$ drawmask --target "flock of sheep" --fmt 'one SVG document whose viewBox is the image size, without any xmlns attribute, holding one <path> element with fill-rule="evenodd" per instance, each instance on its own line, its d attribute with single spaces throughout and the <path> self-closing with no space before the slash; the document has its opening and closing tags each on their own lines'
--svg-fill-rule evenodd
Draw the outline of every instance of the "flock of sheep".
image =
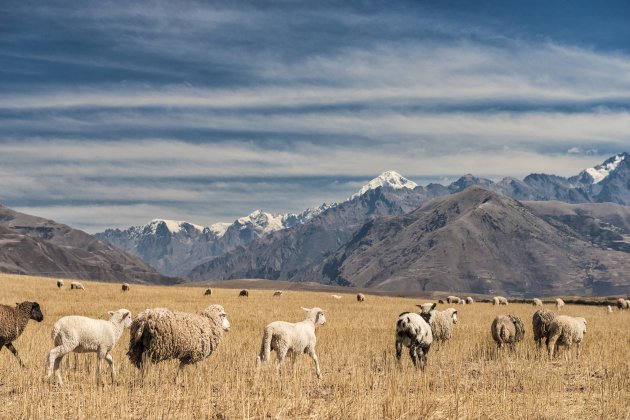
<svg viewBox="0 0 630 420">
<path fill-rule="evenodd" d="M 145 309 L 133 319 L 130 310 L 109 311 L 109 320 L 94 319 L 82 316 L 64 316 L 54 324 L 51 335 L 54 345 L 47 358 L 46 379 L 54 374 L 57 383 L 62 384 L 60 369 L 62 358 L 69 353 L 97 353 L 97 382 L 102 383 L 101 370 L 103 359 L 109 364 L 112 382 L 115 382 L 116 372 L 111 352 L 127 327 L 131 330 L 127 357 L 144 375 L 147 362 L 157 363 L 165 360 L 176 359 L 180 362 L 175 378 L 176 383 L 179 373 L 188 365 L 196 363 L 210 356 L 218 347 L 225 331 L 231 329 L 226 313 L 222 305 L 212 304 L 198 314 L 174 311 L 164 308 Z M 421 304 L 419 313 L 405 312 L 400 314 L 396 323 L 396 358 L 400 360 L 403 348 L 407 346 L 413 364 L 418 367 L 426 367 L 428 352 L 434 341 L 438 344 L 448 341 L 453 335 L 453 327 L 458 321 L 456 308 L 436 311 L 436 303 Z M 271 351 L 276 351 L 278 366 L 287 355 L 292 358 L 305 353 L 313 360 L 317 376 L 321 379 L 321 371 L 316 351 L 316 328 L 326 323 L 324 311 L 320 308 L 302 308 L 305 312 L 305 320 L 295 323 L 276 321 L 269 324 L 264 328 L 257 364 L 269 360 Z M 587 325 L 586 319 L 559 315 L 541 308 L 532 317 L 533 337 L 539 348 L 544 338 L 550 358 L 558 345 L 569 347 L 576 343 L 578 356 Z M 7 347 L 17 359 L 20 365 L 24 366 L 12 342 L 21 335 L 30 319 L 41 323 L 43 316 L 38 302 L 22 302 L 13 307 L 0 304 L 0 348 Z M 523 321 L 516 315 L 499 315 L 492 321 L 491 334 L 499 349 L 505 346 L 512 348 L 523 339 L 525 330 Z M 474 304 L 472 297 L 464 299 L 449 295 L 447 303 Z M 630 300 L 619 299 L 616 304 L 620 310 L 630 309 Z M 508 305 L 507 298 L 498 296 L 493 299 L 494 305 Z M 71 289 L 85 290 L 79 282 L 72 282 Z M 565 303 L 557 298 L 556 307 L 560 311 Z M 365 296 L 358 293 L 357 302 L 365 302 Z M 531 302 L 536 306 L 543 306 L 538 298 Z M 238 295 L 248 297 L 250 292 L 243 290 Z M 121 291 L 129 291 L 129 285 L 124 283 Z M 283 292 L 279 290 L 272 294 L 278 298 Z M 212 289 L 206 289 L 204 295 L 212 295 Z M 63 280 L 58 280 L 56 285 L 63 288 Z"/>
</svg>

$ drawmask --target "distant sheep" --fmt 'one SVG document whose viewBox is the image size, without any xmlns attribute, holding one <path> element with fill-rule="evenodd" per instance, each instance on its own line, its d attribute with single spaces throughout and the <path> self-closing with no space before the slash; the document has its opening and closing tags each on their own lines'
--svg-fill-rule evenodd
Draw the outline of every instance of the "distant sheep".
<svg viewBox="0 0 630 420">
<path fill-rule="evenodd" d="M 61 361 L 65 355 L 71 352 L 80 353 L 92 352 L 97 354 L 98 361 L 96 375 L 98 384 L 102 383 L 101 368 L 103 359 L 107 361 L 110 366 L 112 383 L 115 384 L 116 374 L 113 359 L 111 355 L 111 351 L 120 338 L 125 328 L 129 328 L 131 324 L 131 312 L 125 308 L 117 311 L 109 311 L 109 320 L 94 319 L 82 316 L 65 316 L 58 320 L 53 327 L 51 337 L 55 346 L 49 353 L 46 378 L 51 378 L 54 369 L 57 384 L 62 385 L 60 371 Z"/>
<path fill-rule="evenodd" d="M 522 321 L 518 316 L 512 315 L 499 315 L 493 321 L 491 327 L 492 336 L 499 349 L 506 345 L 513 349 L 515 344 L 519 342 L 523 339 L 525 331 L 524 325 Z"/>
<path fill-rule="evenodd" d="M 617 304 L 618 309 L 622 310 L 627 309 L 629 309 L 630 307 L 627 300 L 623 299 L 624 298 L 619 298 L 617 301 L 616 306 Z"/>
<path fill-rule="evenodd" d="M 630 309 L 630 300 L 626 300 L 625 303 L 626 301 L 626 308 L 629 309 Z"/>
<path fill-rule="evenodd" d="M 273 293 L 273 297 L 278 297 L 282 296 L 283 292 L 284 291 L 278 290 L 277 290 Z"/>
<path fill-rule="evenodd" d="M 569 350 L 574 342 L 577 346 L 577 355 L 579 358 L 580 352 L 580 345 L 586 332 L 587 322 L 585 318 L 577 317 L 573 317 L 561 315 L 556 317 L 552 322 L 550 326 L 547 344 L 548 351 L 551 358 L 553 358 L 557 346 L 563 345 Z"/>
<path fill-rule="evenodd" d="M 505 297 L 499 296 L 497 296 L 493 298 L 493 305 L 508 305 L 508 301 Z"/>
<path fill-rule="evenodd" d="M 249 291 L 245 289 L 240 291 L 238 296 L 241 297 L 248 297 L 249 295 Z"/>
<path fill-rule="evenodd" d="M 132 363 L 144 372 L 145 361 L 156 363 L 166 360 L 179 359 L 180 363 L 175 378 L 175 383 L 180 372 L 187 365 L 196 363 L 210 356 L 218 347 L 222 339 L 224 331 L 229 331 L 230 327 L 226 312 L 221 305 L 214 304 L 209 306 L 200 313 L 196 314 L 174 311 L 163 308 L 147 309 L 139 314 L 132 323 L 131 328 L 129 348 L 127 355 Z"/>
<path fill-rule="evenodd" d="M 0 305 L 0 351 L 4 346 L 16 357 L 21 367 L 25 367 L 16 350 L 12 343 L 22 334 L 29 320 L 34 320 L 40 323 L 44 318 L 38 303 L 26 301 L 18 304 L 14 307 L 5 305 Z"/>
<path fill-rule="evenodd" d="M 358 302 L 364 302 L 365 300 L 365 295 L 361 293 L 358 293 L 356 297 Z"/>
<path fill-rule="evenodd" d="M 433 303 L 428 312 L 422 315 L 416 313 L 404 312 L 399 315 L 396 326 L 396 359 L 400 361 L 403 346 L 408 347 L 410 356 L 414 366 L 422 368 L 426 367 L 428 354 L 433 341 L 433 336 L 432 329 L 430 325 L 435 315 L 435 303 Z"/>
<path fill-rule="evenodd" d="M 444 302 L 441 298 L 440 300 L 438 300 L 439 305 L 440 304 L 444 304 Z"/>
<path fill-rule="evenodd" d="M 70 289 L 73 290 L 85 290 L 84 286 L 79 282 L 71 282 Z"/>
<path fill-rule="evenodd" d="M 261 346 L 260 353 L 257 359 L 257 363 L 263 362 L 269 360 L 271 351 L 275 350 L 277 363 L 281 363 L 288 353 L 292 357 L 306 353 L 311 357 L 315 365 L 317 377 L 321 380 L 321 371 L 317 355 L 315 351 L 316 343 L 316 328 L 326 322 L 324 312 L 321 308 L 315 307 L 313 308 L 302 308 L 305 312 L 305 318 L 302 322 L 292 323 L 281 321 L 275 321 L 267 325 L 264 330 Z"/>
<path fill-rule="evenodd" d="M 130 289 L 130 287 L 128 283 L 123 283 L 122 286 L 122 291 L 124 292 L 128 292 Z"/>
<path fill-rule="evenodd" d="M 457 304 L 459 303 L 461 299 L 459 297 L 453 296 L 448 296 L 446 299 L 446 303 L 453 304 Z"/>
<path fill-rule="evenodd" d="M 474 303 L 474 299 L 473 298 L 469 296 L 470 297 L 466 297 L 465 300 L 466 304 L 472 304 Z"/>
<path fill-rule="evenodd" d="M 437 342 L 443 342 L 447 341 L 452 337 L 453 327 L 458 321 L 457 314 L 457 310 L 453 308 L 449 308 L 443 311 L 435 311 L 435 304 L 426 303 L 422 305 L 416 305 L 421 308 L 420 314 L 423 318 L 430 319 L 429 323 L 432 330 L 433 340 Z"/>
<path fill-rule="evenodd" d="M 540 309 L 535 312 L 532 317 L 532 328 L 535 342 L 539 348 L 542 344 L 542 340 L 547 339 L 551 322 L 555 319 L 556 315 L 554 312 L 543 309 Z"/>
<path fill-rule="evenodd" d="M 543 305 L 543 304 L 542 300 L 538 298 L 534 298 L 532 301 L 532 305 L 535 306 L 542 307 Z"/>
<path fill-rule="evenodd" d="M 342 296 L 338 295 L 332 295 L 332 299 L 333 298 L 338 300 L 342 298 Z"/>
<path fill-rule="evenodd" d="M 562 299 L 558 298 L 554 301 L 556 301 L 556 307 L 559 312 L 565 305 L 565 303 Z"/>
<path fill-rule="evenodd" d="M 56 283 L 56 284 L 58 288 L 62 288 L 64 285 L 64 281 L 60 279 L 58 279 Z"/>
<path fill-rule="evenodd" d="M 613 312 L 613 309 L 611 305 L 608 305 L 607 308 L 607 313 L 610 314 Z"/>
<path fill-rule="evenodd" d="M 213 288 L 207 288 L 204 293 L 205 296 L 211 296 L 213 292 L 212 289 Z"/>
</svg>

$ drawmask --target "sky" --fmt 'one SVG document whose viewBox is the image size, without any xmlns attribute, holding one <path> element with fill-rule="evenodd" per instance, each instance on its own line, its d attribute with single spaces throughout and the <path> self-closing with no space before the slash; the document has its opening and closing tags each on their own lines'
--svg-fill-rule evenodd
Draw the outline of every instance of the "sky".
<svg viewBox="0 0 630 420">
<path fill-rule="evenodd" d="M 90 232 L 142 224 L 154 218 L 185 220 L 202 225 L 233 220 L 259 208 L 272 212 L 297 212 L 324 202 L 342 201 L 382 171 L 395 170 L 418 183 L 449 182 L 466 173 L 497 179 L 507 176 L 522 177 L 535 171 L 570 176 L 630 147 L 630 3 L 626 1 L 347 1 L 339 2 L 257 1 L 52 1 L 5 0 L 0 3 L 0 203 L 31 214 L 50 218 Z"/>
</svg>

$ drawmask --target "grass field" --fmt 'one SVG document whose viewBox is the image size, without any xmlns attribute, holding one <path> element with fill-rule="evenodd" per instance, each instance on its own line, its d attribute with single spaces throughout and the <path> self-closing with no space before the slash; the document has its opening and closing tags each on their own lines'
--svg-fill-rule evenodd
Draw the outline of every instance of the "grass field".
<svg viewBox="0 0 630 420">
<path fill-rule="evenodd" d="M 26 299 L 39 302 L 45 317 L 42 323 L 30 321 L 24 334 L 13 343 L 27 366 L 23 371 L 7 349 L 0 351 L 0 418 L 92 418 L 177 419 L 181 418 L 254 419 L 323 418 L 327 419 L 512 418 L 535 419 L 588 418 L 626 419 L 630 417 L 630 312 L 607 314 L 605 308 L 567 305 L 562 313 L 585 317 L 589 322 L 580 360 L 574 354 L 551 361 L 534 347 L 530 320 L 535 308 L 521 303 L 497 308 L 485 303 L 457 307 L 459 318 L 453 339 L 441 348 L 432 347 L 426 372 L 415 371 L 406 352 L 399 367 L 394 357 L 394 329 L 398 313 L 413 310 L 423 300 L 367 296 L 367 302 L 358 304 L 352 294 L 336 301 L 327 293 L 289 291 L 280 298 L 272 298 L 272 291 L 252 290 L 249 298 L 238 298 L 234 289 L 216 289 L 210 298 L 200 288 L 133 286 L 129 293 L 121 293 L 119 284 L 85 283 L 86 291 L 81 291 L 57 290 L 52 279 L 0 275 L 0 303 L 13 305 Z M 175 387 L 172 382 L 178 364 L 174 361 L 154 366 L 143 381 L 125 356 L 129 335 L 126 331 L 112 354 L 119 371 L 117 384 L 112 387 L 106 363 L 104 373 L 105 387 L 98 387 L 95 382 L 96 355 L 92 354 L 67 357 L 61 366 L 65 385 L 59 387 L 43 380 L 45 358 L 52 345 L 50 333 L 54 321 L 65 315 L 76 314 L 106 319 L 108 309 L 129 308 L 134 316 L 148 306 L 195 312 L 214 302 L 224 305 L 232 326 L 215 355 L 188 369 L 183 382 Z M 264 325 L 275 320 L 297 321 L 303 318 L 301 307 L 319 306 L 326 311 L 327 325 L 318 330 L 318 353 L 324 379 L 317 381 L 311 360 L 305 355 L 277 372 L 272 364 L 257 370 L 255 364 Z M 498 353 L 490 335 L 490 325 L 495 315 L 509 312 L 523 317 L 527 330 L 525 339 L 514 352 Z"/>
</svg>

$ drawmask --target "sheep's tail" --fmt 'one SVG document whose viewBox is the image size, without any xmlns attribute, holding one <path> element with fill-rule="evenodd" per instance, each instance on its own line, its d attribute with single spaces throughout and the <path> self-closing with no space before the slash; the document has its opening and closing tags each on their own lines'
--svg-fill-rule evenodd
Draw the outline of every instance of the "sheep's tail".
<svg viewBox="0 0 630 420">
<path fill-rule="evenodd" d="M 149 329 L 145 329 L 147 319 L 139 317 L 132 323 L 130 330 L 130 337 L 129 348 L 127 355 L 132 364 L 134 364 L 137 368 L 141 369 L 143 364 L 143 356 L 147 349 L 147 345 L 151 340 Z"/>
<path fill-rule="evenodd" d="M 265 361 L 269 359 L 271 351 L 271 344 L 273 332 L 270 326 L 265 327 L 263 336 L 262 340 L 260 353 L 257 359 L 258 362 Z"/>
</svg>

